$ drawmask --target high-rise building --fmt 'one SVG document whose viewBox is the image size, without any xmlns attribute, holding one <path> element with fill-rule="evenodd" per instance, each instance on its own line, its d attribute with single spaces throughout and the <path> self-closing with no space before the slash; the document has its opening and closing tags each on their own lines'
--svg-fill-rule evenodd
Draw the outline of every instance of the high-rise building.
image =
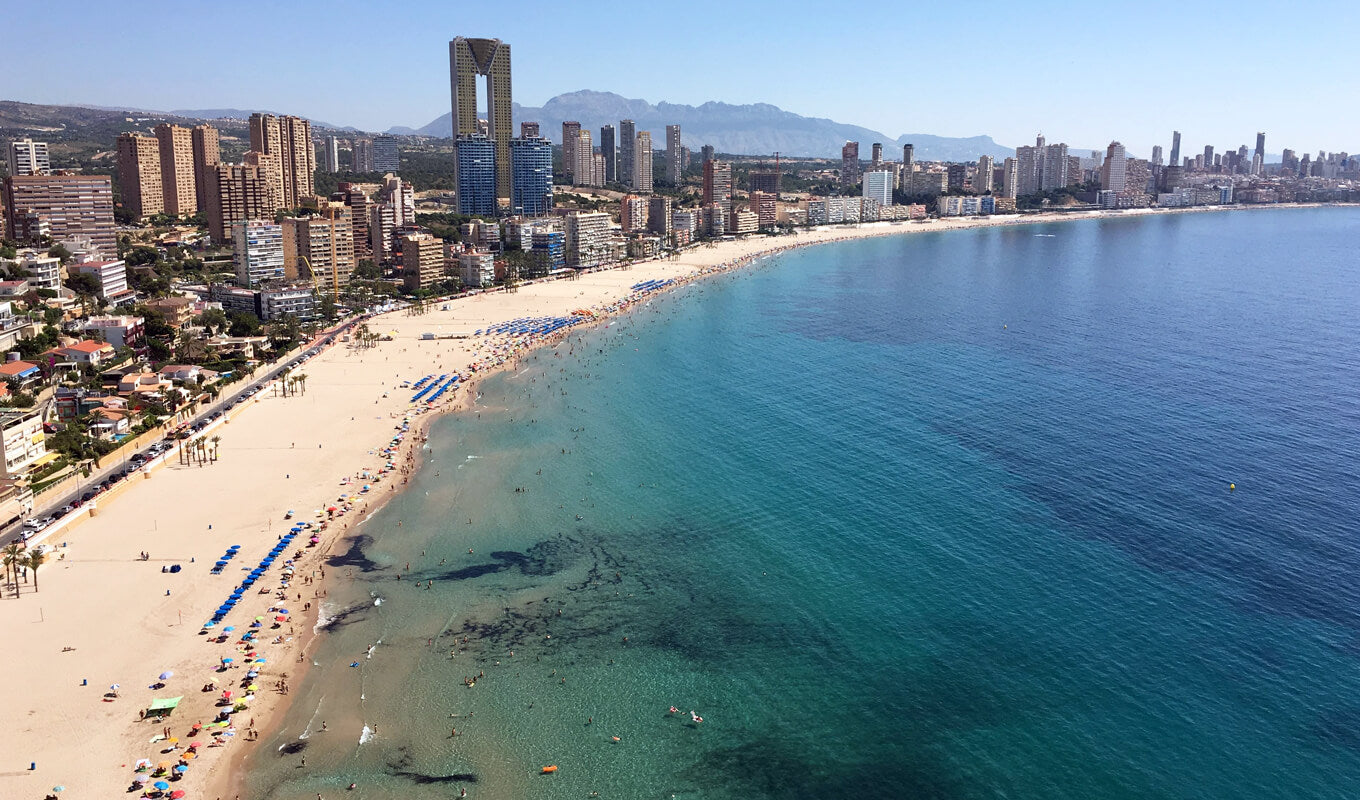
<svg viewBox="0 0 1360 800">
<path fill-rule="evenodd" d="M 376 261 L 385 262 L 391 258 L 394 252 L 394 237 L 397 226 L 395 207 L 388 203 L 378 203 L 371 206 L 369 210 L 369 225 L 370 247 L 373 257 Z"/>
<path fill-rule="evenodd" d="M 619 181 L 627 187 L 636 188 L 633 183 L 635 168 L 636 136 L 635 124 L 633 120 L 629 119 L 620 121 L 619 130 L 619 144 L 620 148 L 618 170 Z"/>
<path fill-rule="evenodd" d="M 566 215 L 565 226 L 566 262 L 568 266 L 580 269 L 599 266 L 609 261 L 611 256 L 610 237 L 610 215 L 602 212 L 590 212 L 572 211 Z"/>
<path fill-rule="evenodd" d="M 1003 163 L 1004 174 L 1002 184 L 1002 196 L 1008 198 L 1013 199 L 1018 196 L 1018 160 L 1015 158 L 1006 158 Z"/>
<path fill-rule="evenodd" d="M 111 177 L 103 175 L 36 175 L 11 176 L 4 178 L 2 201 L 7 235 L 17 240 L 32 241 L 45 234 L 57 242 L 70 242 L 80 236 L 88 239 L 100 257 L 113 258 L 117 256 L 113 198 Z"/>
<path fill-rule="evenodd" d="M 272 219 L 279 209 L 266 168 L 259 163 L 258 154 L 247 154 L 254 163 L 215 165 L 208 170 L 205 197 L 207 203 L 205 209 L 211 238 L 215 244 L 231 244 L 232 223 L 253 219 Z"/>
<path fill-rule="evenodd" d="M 883 147 L 882 143 L 874 142 L 871 148 L 871 169 L 877 169 L 881 167 L 883 163 Z"/>
<path fill-rule="evenodd" d="M 495 164 L 496 150 L 495 145 L 489 137 L 479 134 L 463 134 L 456 139 L 457 181 L 457 199 L 459 214 L 494 216 L 497 212 L 496 177 L 498 171 Z"/>
<path fill-rule="evenodd" d="M 651 139 L 649 131 L 640 131 L 636 134 L 634 146 L 634 163 L 632 188 L 640 193 L 649 194 L 653 192 L 653 156 Z"/>
<path fill-rule="evenodd" d="M 1251 163 L 1251 174 L 1256 175 L 1261 175 L 1264 171 L 1265 145 L 1265 132 L 1258 132 L 1256 136 L 1256 144 Z"/>
<path fill-rule="evenodd" d="M 704 164 L 703 170 L 702 203 L 706 205 L 712 204 L 727 208 L 731 206 L 733 194 L 732 188 L 732 163 L 725 161 L 708 160 Z"/>
<path fill-rule="evenodd" d="M 511 208 L 512 214 L 534 217 L 550 214 L 553 207 L 553 188 L 552 147 L 550 141 L 540 137 L 522 137 L 511 141 L 512 177 L 513 192 Z"/>
<path fill-rule="evenodd" d="M 977 169 L 972 186 L 974 192 L 981 194 L 990 193 L 993 187 L 993 171 L 994 165 L 993 158 L 986 155 L 979 156 Z"/>
<path fill-rule="evenodd" d="M 1173 131 L 1173 136 L 1172 143 L 1168 165 L 1174 167 L 1181 167 L 1180 155 L 1181 133 L 1178 131 Z"/>
<path fill-rule="evenodd" d="M 1124 146 L 1115 140 L 1108 146 L 1101 172 L 1101 189 L 1122 193 L 1126 187 L 1126 165 L 1127 159 Z"/>
<path fill-rule="evenodd" d="M 666 126 L 666 178 L 668 183 L 674 186 L 679 186 L 681 182 L 684 168 L 681 140 L 681 125 L 675 124 Z M 669 213 L 666 214 L 667 220 L 669 220 Z"/>
<path fill-rule="evenodd" d="M 117 162 L 122 205 L 140 220 L 164 212 L 164 191 L 161 172 L 159 146 L 156 138 L 135 133 L 122 133 L 117 140 Z"/>
<path fill-rule="evenodd" d="M 390 135 L 377 135 L 372 138 L 372 149 L 373 171 L 380 172 L 400 172 L 400 157 L 397 139 Z"/>
<path fill-rule="evenodd" d="M 628 194 L 620 202 L 620 224 L 622 231 L 626 234 L 644 231 L 647 226 L 649 208 L 647 198 L 639 195 Z"/>
<path fill-rule="evenodd" d="M 1040 192 L 1043 175 L 1042 168 L 1043 153 L 1042 149 L 1036 146 L 1018 146 L 1016 150 L 1017 179 L 1016 190 L 1019 196 L 1027 196 Z"/>
<path fill-rule="evenodd" d="M 408 234 L 402 237 L 402 258 L 404 287 L 409 291 L 428 289 L 445 280 L 445 263 L 444 244 L 442 240 L 428 233 L 417 232 Z"/>
<path fill-rule="evenodd" d="M 50 174 L 51 169 L 47 142 L 37 142 L 27 138 L 10 142 L 8 149 L 8 168 L 10 176 L 45 175 Z"/>
<path fill-rule="evenodd" d="M 233 263 L 238 284 L 247 288 L 256 288 L 269 281 L 285 279 L 283 232 L 283 226 L 271 220 L 237 220 L 231 226 L 233 253 Z"/>
<path fill-rule="evenodd" d="M 521 122 L 520 129 L 520 134 L 521 138 L 538 138 L 540 135 L 540 126 L 538 122 Z"/>
<path fill-rule="evenodd" d="M 353 235 L 356 264 L 359 260 L 372 258 L 372 249 L 369 230 L 372 202 L 367 194 L 354 184 L 347 182 L 341 182 L 338 187 L 338 191 L 331 195 L 330 200 L 343 203 L 351 208 L 351 227 Z"/>
<path fill-rule="evenodd" d="M 1214 161 L 1214 147 L 1211 145 L 1206 145 L 1204 149 L 1203 159 L 1205 168 L 1208 169 L 1212 168 Z"/>
<path fill-rule="evenodd" d="M 902 182 L 905 183 L 909 180 L 909 175 L 915 171 L 914 152 L 914 147 L 912 143 L 903 144 L 903 154 L 902 171 L 903 173 Z"/>
<path fill-rule="evenodd" d="M 892 190 L 893 186 L 892 173 L 885 169 L 871 169 L 863 173 L 861 197 L 873 199 L 881 207 L 892 205 Z"/>
<path fill-rule="evenodd" d="M 478 133 L 477 76 L 486 76 L 487 137 L 495 148 L 495 196 L 509 201 L 511 197 L 511 174 L 510 141 L 513 135 L 511 73 L 511 46 L 497 39 L 455 37 L 450 43 L 450 63 L 453 135 L 456 143 L 460 136 Z"/>
<path fill-rule="evenodd" d="M 846 141 L 842 149 L 842 162 L 840 176 L 840 183 L 842 187 L 850 187 L 860 183 L 859 142 Z"/>
<path fill-rule="evenodd" d="M 615 127 L 607 124 L 601 127 L 600 136 L 600 144 L 601 154 L 604 159 L 604 176 L 602 182 L 606 184 L 616 182 L 617 155 L 616 150 Z"/>
<path fill-rule="evenodd" d="M 176 216 L 194 214 L 198 211 L 192 129 L 166 123 L 156 125 L 154 131 L 158 144 L 165 213 Z"/>
<path fill-rule="evenodd" d="M 650 233 L 661 234 L 668 242 L 672 227 L 672 200 L 669 196 L 654 195 L 647 200 L 647 229 Z"/>
<path fill-rule="evenodd" d="M 965 187 L 967 175 L 967 168 L 965 164 L 950 164 L 946 167 L 947 183 L 947 188 L 951 190 L 961 190 Z"/>
<path fill-rule="evenodd" d="M 577 151 L 579 144 L 581 127 L 579 122 L 573 121 L 563 121 L 562 126 L 562 154 L 563 172 L 568 185 L 573 185 L 577 183 L 577 170 L 579 159 Z"/>
<path fill-rule="evenodd" d="M 1067 158 L 1067 186 L 1077 186 L 1084 183 L 1084 171 L 1082 167 L 1081 158 L 1075 155 L 1069 155 Z"/>
<path fill-rule="evenodd" d="M 340 287 L 347 286 L 355 266 L 350 210 L 348 206 L 338 202 L 322 201 L 316 215 L 299 218 L 288 217 L 283 220 L 284 265 L 286 274 L 310 278 L 318 289 L 324 292 L 338 292 Z"/>
<path fill-rule="evenodd" d="M 304 198 L 314 195 L 315 152 L 312 143 L 310 121 L 294 116 L 275 117 L 269 114 L 254 113 L 249 120 L 251 150 L 261 153 L 261 164 L 274 185 L 273 194 L 279 208 L 297 208 Z"/>
<path fill-rule="evenodd" d="M 748 192 L 761 192 L 769 194 L 778 198 L 780 193 L 781 175 L 781 170 L 755 170 L 748 173 Z"/>
<path fill-rule="evenodd" d="M 713 160 L 715 159 L 715 148 L 711 145 L 706 144 L 701 147 L 701 163 Z"/>
<path fill-rule="evenodd" d="M 573 149 L 575 157 L 575 166 L 574 170 L 575 184 L 585 186 L 596 186 L 600 183 L 594 173 L 595 162 L 591 132 L 586 128 L 577 132 L 577 143 Z"/>
<path fill-rule="evenodd" d="M 206 124 L 201 124 L 191 129 L 191 142 L 193 153 L 196 199 L 197 208 L 201 211 L 207 208 L 207 188 L 208 174 L 221 161 L 218 129 Z"/>
<path fill-rule="evenodd" d="M 1064 142 L 1045 146 L 1042 151 L 1042 169 L 1039 189 L 1043 191 L 1050 191 L 1063 188 L 1068 185 L 1068 147 Z"/>
<path fill-rule="evenodd" d="M 329 135 L 325 138 L 324 145 L 324 162 L 323 167 L 326 172 L 333 174 L 340 172 L 339 147 L 339 139 L 334 135 Z"/>
<path fill-rule="evenodd" d="M 367 173 L 376 171 L 374 161 L 373 144 L 371 139 L 359 137 L 353 140 L 351 154 L 351 171 L 357 173 Z"/>
</svg>

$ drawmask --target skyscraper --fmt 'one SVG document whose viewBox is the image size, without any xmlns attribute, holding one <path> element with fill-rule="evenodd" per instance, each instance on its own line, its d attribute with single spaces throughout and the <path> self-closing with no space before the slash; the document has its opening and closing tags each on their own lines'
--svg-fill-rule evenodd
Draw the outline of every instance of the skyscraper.
<svg viewBox="0 0 1360 800">
<path fill-rule="evenodd" d="M 706 144 L 701 147 L 701 162 L 713 161 L 716 155 L 714 146 Z"/>
<path fill-rule="evenodd" d="M 1181 167 L 1180 155 L 1181 133 L 1178 131 L 1173 131 L 1173 138 L 1168 165 L 1174 167 Z"/>
<path fill-rule="evenodd" d="M 340 171 L 339 162 L 339 139 L 334 135 L 328 135 L 325 140 L 324 145 L 324 169 L 329 173 L 337 173 Z"/>
<path fill-rule="evenodd" d="M 993 187 L 993 172 L 994 162 L 992 157 L 985 155 L 979 156 L 977 170 L 973 182 L 973 191 L 980 194 L 991 192 Z"/>
<path fill-rule="evenodd" d="M 26 138 L 21 140 L 10 142 L 8 149 L 8 164 L 10 176 L 41 175 L 51 174 L 50 163 L 47 142 L 35 142 L 30 139 Z"/>
<path fill-rule="evenodd" d="M 494 216 L 497 210 L 496 177 L 498 172 L 495 160 L 496 150 L 494 142 L 487 135 L 475 134 L 462 134 L 456 139 L 457 181 L 457 201 L 459 214 Z"/>
<path fill-rule="evenodd" d="M 351 156 L 351 171 L 357 173 L 375 172 L 373 148 L 373 144 L 371 139 L 359 137 L 353 140 Z"/>
<path fill-rule="evenodd" d="M 1251 174 L 1258 175 L 1263 174 L 1264 169 L 1265 147 L 1265 132 L 1258 132 L 1256 138 L 1256 146 L 1253 154 Z"/>
<path fill-rule="evenodd" d="M 1163 148 L 1159 145 L 1154 145 L 1152 149 L 1152 156 L 1151 161 L 1152 165 L 1158 167 L 1163 166 Z"/>
<path fill-rule="evenodd" d="M 877 169 L 881 167 L 883 162 L 882 153 L 883 155 L 883 148 L 882 143 L 876 142 L 872 144 L 871 153 L 871 169 Z"/>
<path fill-rule="evenodd" d="M 496 155 L 495 196 L 509 201 L 511 197 L 511 163 L 509 145 L 512 134 L 511 54 L 509 45 L 498 39 L 486 39 L 457 37 L 450 42 L 450 63 L 453 135 L 456 143 L 461 135 L 478 133 L 478 108 L 476 78 L 485 75 L 487 87 L 486 98 L 488 137 L 494 146 Z"/>
<path fill-rule="evenodd" d="M 538 122 L 521 122 L 520 129 L 520 134 L 521 138 L 538 138 L 540 135 L 540 126 Z"/>
<path fill-rule="evenodd" d="M 910 180 L 909 175 L 915 170 L 914 157 L 914 147 L 912 143 L 903 144 L 903 162 L 902 167 L 903 175 L 902 182 L 906 183 Z"/>
<path fill-rule="evenodd" d="M 617 156 L 616 150 L 615 127 L 607 124 L 601 127 L 600 138 L 600 144 L 601 154 L 604 159 L 604 183 L 612 183 L 616 181 Z"/>
<path fill-rule="evenodd" d="M 859 142 L 846 141 L 842 149 L 842 163 L 840 177 L 840 183 L 842 187 L 852 187 L 860 182 Z"/>
<path fill-rule="evenodd" d="M 704 163 L 703 170 L 702 201 L 704 205 L 714 204 L 725 208 L 730 207 L 733 195 L 732 176 L 732 166 L 730 162 L 709 160 Z"/>
<path fill-rule="evenodd" d="M 1068 146 L 1063 142 L 1042 147 L 1042 169 L 1039 188 L 1044 191 L 1049 191 L 1066 187 L 1068 183 Z"/>
<path fill-rule="evenodd" d="M 1043 154 L 1042 149 L 1036 146 L 1018 146 L 1016 150 L 1016 169 L 1017 175 L 1015 189 L 1019 196 L 1026 196 L 1038 193 L 1041 189 L 1042 177 L 1042 164 Z"/>
<path fill-rule="evenodd" d="M 193 138 L 191 129 L 176 125 L 161 123 L 154 128 L 155 134 L 158 143 L 165 213 L 176 216 L 196 213 L 198 209 L 193 150 Z"/>
<path fill-rule="evenodd" d="M 620 121 L 619 130 L 619 156 L 618 173 L 620 182 L 629 187 L 634 187 L 635 158 L 636 138 L 635 124 L 633 120 L 629 119 Z"/>
<path fill-rule="evenodd" d="M 207 207 L 207 186 L 208 174 L 220 161 L 219 135 L 217 129 L 207 124 L 203 124 L 194 127 L 191 131 L 191 142 L 193 154 L 197 208 L 203 212 Z"/>
<path fill-rule="evenodd" d="M 390 135 L 379 135 L 372 138 L 372 171 L 386 173 L 390 172 L 395 173 L 400 171 L 400 156 L 396 138 Z"/>
<path fill-rule="evenodd" d="M 512 213 L 525 216 L 544 216 L 551 212 L 553 205 L 552 187 L 553 183 L 552 148 L 550 141 L 539 137 L 522 137 L 511 140 L 512 177 Z"/>
<path fill-rule="evenodd" d="M 875 170 L 871 169 L 863 174 L 862 197 L 875 200 L 881 208 L 892 204 L 892 177 L 891 172 L 885 169 Z"/>
<path fill-rule="evenodd" d="M 598 186 L 600 182 L 595 174 L 594 165 L 595 167 L 592 137 L 591 132 L 587 129 L 577 131 L 577 142 L 574 148 L 575 160 L 574 176 L 576 185 L 591 186 Z"/>
<path fill-rule="evenodd" d="M 1126 184 L 1126 156 L 1124 146 L 1115 140 L 1108 146 L 1101 172 L 1101 188 L 1119 193 L 1125 192 Z"/>
<path fill-rule="evenodd" d="M 581 127 L 579 122 L 573 121 L 563 121 L 562 126 L 562 137 L 563 171 L 568 184 L 573 186 L 576 182 L 576 175 L 579 158 L 577 151 L 579 144 Z"/>
<path fill-rule="evenodd" d="M 140 220 L 165 210 L 158 141 L 153 137 L 132 133 L 122 133 L 117 140 L 117 159 L 122 205 Z"/>
<path fill-rule="evenodd" d="M 1006 158 L 1003 163 L 1003 172 L 1002 195 L 1004 197 L 1013 199 L 1018 196 L 1018 163 L 1016 158 Z"/>
<path fill-rule="evenodd" d="M 653 158 L 651 138 L 649 131 L 641 131 L 636 134 L 634 148 L 633 188 L 640 193 L 649 194 L 653 192 Z"/>
<path fill-rule="evenodd" d="M 275 186 L 273 192 L 279 208 L 295 208 L 301 204 L 301 199 L 314 195 L 315 152 L 311 142 L 310 121 L 294 116 L 276 116 L 257 113 L 251 115 L 249 122 L 251 149 L 262 154 L 261 162 Z"/>
<path fill-rule="evenodd" d="M 684 168 L 682 155 L 681 134 L 681 125 L 675 124 L 666 126 L 666 138 L 667 142 L 666 155 L 666 179 L 671 185 L 676 186 L 680 184 Z"/>
</svg>

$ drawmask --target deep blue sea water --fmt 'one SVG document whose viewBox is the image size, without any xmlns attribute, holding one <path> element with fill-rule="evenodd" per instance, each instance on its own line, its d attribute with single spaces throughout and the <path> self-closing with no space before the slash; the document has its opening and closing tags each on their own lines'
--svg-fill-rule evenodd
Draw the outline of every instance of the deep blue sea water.
<svg viewBox="0 0 1360 800">
<path fill-rule="evenodd" d="M 485 383 L 479 412 L 437 422 L 424 469 L 331 568 L 349 576 L 330 595 L 331 628 L 282 728 L 251 766 L 251 797 L 327 799 L 357 780 L 356 797 L 573 798 L 787 798 L 1351 798 L 1360 788 L 1360 209 L 1327 208 L 1157 216 L 890 237 L 803 249 L 677 292 Z M 306 732 L 307 768 L 274 751 Z"/>
</svg>

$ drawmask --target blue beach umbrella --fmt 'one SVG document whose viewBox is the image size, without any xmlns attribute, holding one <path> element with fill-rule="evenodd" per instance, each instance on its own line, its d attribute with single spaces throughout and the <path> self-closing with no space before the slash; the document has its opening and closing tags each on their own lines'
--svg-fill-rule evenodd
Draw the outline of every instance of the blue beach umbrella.
<svg viewBox="0 0 1360 800">
<path fill-rule="evenodd" d="M 234 631 L 235 630 L 235 626 L 228 626 L 223 628 L 223 631 L 229 633 Z"/>
<path fill-rule="evenodd" d="M 158 781 L 153 783 L 153 787 L 161 791 L 169 790 L 170 786 L 169 783 L 164 781 Z"/>
</svg>

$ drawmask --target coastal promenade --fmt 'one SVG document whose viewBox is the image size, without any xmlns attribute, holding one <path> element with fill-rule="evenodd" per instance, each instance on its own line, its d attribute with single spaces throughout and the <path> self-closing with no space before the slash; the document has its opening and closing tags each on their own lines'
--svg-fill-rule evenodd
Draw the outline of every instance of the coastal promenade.
<svg viewBox="0 0 1360 800">
<path fill-rule="evenodd" d="M 286 556 L 304 548 L 288 597 L 289 619 L 260 633 L 259 687 L 244 716 L 262 731 L 287 696 L 275 687 L 299 680 L 311 640 L 318 593 L 324 592 L 323 553 L 400 487 L 405 472 L 418 466 L 419 434 L 429 414 L 467 402 L 482 374 L 513 362 L 532 342 L 504 337 L 463 337 L 515 318 L 567 315 L 580 308 L 607 315 L 626 307 L 635 284 L 656 280 L 683 280 L 744 263 L 766 251 L 844 239 L 1059 219 L 1036 216 L 829 229 L 771 238 L 755 238 L 690 249 L 676 258 L 586 274 L 576 280 L 547 282 L 436 304 L 423 315 L 392 312 L 367 321 L 370 330 L 390 339 L 365 348 L 338 342 L 305 364 L 306 390 L 286 397 L 269 388 L 257 393 L 217 430 L 222 439 L 215 463 L 182 465 L 171 459 L 148 475 L 135 477 L 117 499 L 54 538 L 59 554 L 39 571 L 39 590 L 21 582 L 22 596 L 0 598 L 0 665 L 8 679 L 0 688 L 5 724 L 0 727 L 0 797 L 41 798 L 63 785 L 63 799 L 126 796 L 137 759 L 164 760 L 163 723 L 138 720 L 153 698 L 185 697 L 168 721 L 173 735 L 187 743 L 191 724 L 213 718 L 218 691 L 203 691 L 213 678 L 235 685 L 244 670 L 221 667 L 221 658 L 241 658 L 232 642 L 212 643 L 201 627 L 244 576 L 241 567 L 256 564 L 297 521 L 328 523 L 318 548 L 289 547 Z M 230 778 L 244 755 L 245 721 L 223 748 L 203 748 L 175 787 L 194 797 L 231 797 Z M 421 407 L 400 383 L 438 374 L 468 373 L 474 363 L 480 371 L 432 410 Z M 223 625 L 244 626 L 285 602 L 269 591 L 247 593 Z M 235 544 L 240 552 L 222 575 L 207 574 L 214 561 Z M 393 454 L 385 454 L 410 418 L 409 431 Z M 278 566 L 260 582 L 269 589 L 278 585 Z M 378 481 L 368 479 L 390 461 L 397 465 Z M 150 688 L 166 670 L 175 674 L 159 689 Z M 335 519 L 327 509 L 350 509 Z M 117 683 L 117 698 L 105 697 Z"/>
</svg>

